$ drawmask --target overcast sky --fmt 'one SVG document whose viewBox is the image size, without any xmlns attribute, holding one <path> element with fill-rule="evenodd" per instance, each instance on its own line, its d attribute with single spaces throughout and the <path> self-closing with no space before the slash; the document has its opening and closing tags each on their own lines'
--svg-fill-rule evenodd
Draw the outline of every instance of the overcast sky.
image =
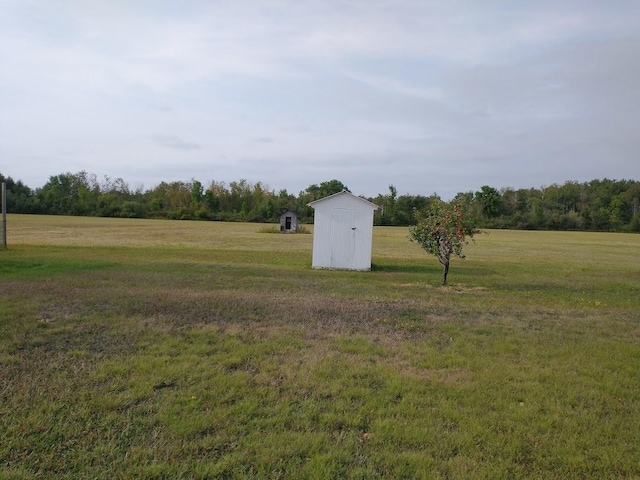
<svg viewBox="0 0 640 480">
<path fill-rule="evenodd" d="M 400 194 L 439 194 L 445 198 L 486 185 L 497 187 L 539 187 L 569 180 L 586 181 L 597 178 L 640 180 L 640 1 L 477 1 L 454 1 L 172 0 L 0 0 L 0 172 L 37 189 L 55 174 L 85 170 L 101 177 L 121 177 L 133 187 L 151 188 L 162 181 L 261 181 L 272 189 L 297 193 L 311 184 L 338 178 L 356 194 L 375 196 L 393 184 Z"/>
</svg>

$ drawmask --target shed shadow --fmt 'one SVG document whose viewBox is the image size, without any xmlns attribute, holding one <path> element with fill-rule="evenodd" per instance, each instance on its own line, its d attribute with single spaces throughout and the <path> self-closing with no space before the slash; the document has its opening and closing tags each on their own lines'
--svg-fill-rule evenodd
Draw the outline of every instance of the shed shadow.
<svg viewBox="0 0 640 480">
<path fill-rule="evenodd" d="M 435 266 L 431 265 L 411 265 L 393 264 L 371 263 L 371 271 L 376 272 L 410 273 L 428 273 L 439 272 L 443 269 L 439 265 Z"/>
</svg>

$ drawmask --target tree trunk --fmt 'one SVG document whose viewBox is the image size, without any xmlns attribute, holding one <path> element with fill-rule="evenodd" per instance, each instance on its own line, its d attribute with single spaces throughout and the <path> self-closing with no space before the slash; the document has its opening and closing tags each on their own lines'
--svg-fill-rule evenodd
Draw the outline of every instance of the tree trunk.
<svg viewBox="0 0 640 480">
<path fill-rule="evenodd" d="M 448 261 L 445 265 L 444 263 L 443 278 L 443 285 L 446 285 L 448 272 L 449 268 L 449 264 Z"/>
</svg>

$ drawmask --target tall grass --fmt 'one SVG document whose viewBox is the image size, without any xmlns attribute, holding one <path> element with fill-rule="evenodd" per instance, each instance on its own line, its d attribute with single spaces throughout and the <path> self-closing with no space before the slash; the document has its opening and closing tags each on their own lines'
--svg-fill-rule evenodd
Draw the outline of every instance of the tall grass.
<svg viewBox="0 0 640 480">
<path fill-rule="evenodd" d="M 452 264 L 449 287 L 440 287 L 440 265 L 408 240 L 406 228 L 375 228 L 372 273 L 311 270 L 311 235 L 268 235 L 252 224 L 19 216 L 8 216 L 9 250 L 0 253 L 0 466 L 0 478 L 632 478 L 640 476 L 640 403 L 638 396 L 640 358 L 640 236 L 615 234 L 491 231 L 469 246 L 466 260 Z"/>
</svg>

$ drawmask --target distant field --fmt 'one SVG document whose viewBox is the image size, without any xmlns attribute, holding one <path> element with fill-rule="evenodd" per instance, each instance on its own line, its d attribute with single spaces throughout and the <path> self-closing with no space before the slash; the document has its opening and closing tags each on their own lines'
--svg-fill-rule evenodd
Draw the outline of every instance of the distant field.
<svg viewBox="0 0 640 480">
<path fill-rule="evenodd" d="M 311 269 L 312 234 L 273 235 L 257 224 L 8 215 L 8 250 L 0 253 L 0 478 L 640 478 L 640 235 L 563 232 L 491 231 L 467 247 L 467 260 L 453 260 L 447 288 L 440 286 L 441 266 L 407 238 L 407 228 L 375 227 L 372 272 L 315 271 Z"/>
</svg>

